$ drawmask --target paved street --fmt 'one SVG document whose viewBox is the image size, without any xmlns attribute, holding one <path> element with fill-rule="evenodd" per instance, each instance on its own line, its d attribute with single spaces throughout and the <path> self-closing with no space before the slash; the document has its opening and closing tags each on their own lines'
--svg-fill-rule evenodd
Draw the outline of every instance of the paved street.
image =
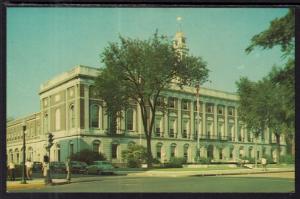
<svg viewBox="0 0 300 199">
<path fill-rule="evenodd" d="M 294 172 L 284 172 L 286 173 L 252 174 L 244 175 L 210 176 L 171 177 L 145 177 L 123 176 L 93 176 L 77 178 L 70 184 L 60 185 L 54 186 L 38 187 L 34 189 L 14 190 L 14 192 L 294 192 L 295 188 Z"/>
</svg>

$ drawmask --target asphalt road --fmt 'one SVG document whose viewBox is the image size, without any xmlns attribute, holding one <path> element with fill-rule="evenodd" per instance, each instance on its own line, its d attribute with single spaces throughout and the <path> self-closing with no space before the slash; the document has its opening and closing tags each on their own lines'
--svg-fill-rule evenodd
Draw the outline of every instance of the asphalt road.
<svg viewBox="0 0 300 199">
<path fill-rule="evenodd" d="M 294 192 L 295 188 L 295 181 L 293 177 L 294 173 L 282 173 L 279 177 L 278 174 L 269 174 L 258 176 L 253 175 L 231 176 L 217 176 L 203 177 L 197 176 L 191 177 L 140 177 L 118 176 L 107 176 L 87 177 L 80 179 L 78 179 L 70 184 L 53 186 L 48 186 L 44 188 L 36 189 L 17 190 L 13 192 L 99 192 L 97 193 L 106 192 L 181 192 L 286 192 Z"/>
</svg>

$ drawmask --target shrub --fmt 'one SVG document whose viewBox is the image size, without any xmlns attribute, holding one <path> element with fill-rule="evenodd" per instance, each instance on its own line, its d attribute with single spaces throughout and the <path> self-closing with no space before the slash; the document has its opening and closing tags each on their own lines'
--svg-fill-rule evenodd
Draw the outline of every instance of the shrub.
<svg viewBox="0 0 300 199">
<path fill-rule="evenodd" d="M 184 158 L 180 158 L 172 157 L 169 162 L 165 165 L 165 167 L 172 168 L 182 168 L 182 165 L 186 163 L 186 159 Z"/>
<path fill-rule="evenodd" d="M 160 164 L 160 160 L 156 159 L 158 158 L 153 158 L 152 161 L 153 164 Z"/>
<path fill-rule="evenodd" d="M 211 158 L 208 158 L 200 157 L 199 162 L 201 164 L 210 164 L 211 162 Z"/>
<path fill-rule="evenodd" d="M 127 150 L 123 150 L 122 153 L 122 157 L 123 161 L 127 162 L 127 166 L 131 168 L 137 168 L 141 167 L 141 164 L 146 162 L 147 158 L 146 148 L 140 145 L 133 144 L 129 144 Z"/>
<path fill-rule="evenodd" d="M 294 164 L 295 162 L 294 157 L 291 155 L 286 155 L 284 156 L 280 156 L 280 163 Z"/>
<path fill-rule="evenodd" d="M 90 164 L 94 161 L 106 160 L 106 158 L 104 154 L 96 152 L 94 152 L 88 149 L 84 149 L 79 152 L 75 153 L 76 154 L 71 155 L 70 159 L 74 161 L 78 161 L 85 162 L 88 164 Z"/>
</svg>

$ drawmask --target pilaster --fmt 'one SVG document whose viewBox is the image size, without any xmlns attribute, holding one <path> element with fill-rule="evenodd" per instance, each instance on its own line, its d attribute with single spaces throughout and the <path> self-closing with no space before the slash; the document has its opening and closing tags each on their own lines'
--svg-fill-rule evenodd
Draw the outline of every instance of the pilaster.
<svg viewBox="0 0 300 199">
<path fill-rule="evenodd" d="M 85 108 L 84 115 L 84 127 L 85 131 L 88 131 L 89 129 L 89 85 L 84 85 L 84 110 Z M 100 116 L 99 119 L 101 119 Z M 99 127 L 100 129 L 100 126 Z"/>
<path fill-rule="evenodd" d="M 180 98 L 178 98 L 178 108 L 177 106 L 178 110 L 178 112 L 177 119 L 178 117 L 177 122 L 177 138 L 182 138 L 182 106 L 181 108 L 182 99 Z"/>
</svg>

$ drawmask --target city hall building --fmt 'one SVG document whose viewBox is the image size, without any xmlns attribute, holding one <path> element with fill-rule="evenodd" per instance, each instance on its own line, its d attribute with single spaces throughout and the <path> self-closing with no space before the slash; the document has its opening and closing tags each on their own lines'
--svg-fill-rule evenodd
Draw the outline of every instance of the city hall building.
<svg viewBox="0 0 300 199">
<path fill-rule="evenodd" d="M 43 156 L 47 153 L 46 148 L 48 141 L 47 134 L 51 132 L 54 136 L 54 144 L 51 148 L 50 157 L 51 161 L 63 161 L 71 155 L 84 149 L 88 149 L 105 154 L 108 160 L 114 163 L 123 163 L 121 155 L 122 150 L 126 150 L 130 143 L 146 145 L 140 109 L 137 104 L 131 104 L 131 107 L 123 111 L 123 118 L 118 118 L 116 135 L 109 134 L 108 127 L 109 120 L 105 110 L 105 102 L 96 95 L 93 85 L 95 79 L 99 73 L 99 69 L 80 65 L 67 72 L 59 75 L 41 85 L 39 93 L 40 101 L 40 111 L 31 115 L 7 123 L 7 159 L 19 164 L 22 160 L 23 128 L 23 121 L 26 126 L 26 157 L 34 161 L 43 161 Z M 276 159 L 276 142 L 274 134 L 268 129 L 256 140 L 251 132 L 248 132 L 244 125 L 240 120 L 237 111 L 239 98 L 236 94 L 200 87 L 200 109 L 197 111 L 197 92 L 195 87 L 187 87 L 180 88 L 174 85 L 162 92 L 161 97 L 168 105 L 166 112 L 157 111 L 152 136 L 151 146 L 153 157 L 163 162 L 167 161 L 174 157 L 185 157 L 189 163 L 195 162 L 198 139 L 199 136 L 200 157 L 209 158 L 216 162 L 231 162 L 243 157 L 256 157 L 260 158 L 264 155 L 268 155 Z M 281 136 L 280 151 L 281 155 L 286 155 L 286 144 Z M 199 135 L 197 129 L 200 129 Z"/>
</svg>

